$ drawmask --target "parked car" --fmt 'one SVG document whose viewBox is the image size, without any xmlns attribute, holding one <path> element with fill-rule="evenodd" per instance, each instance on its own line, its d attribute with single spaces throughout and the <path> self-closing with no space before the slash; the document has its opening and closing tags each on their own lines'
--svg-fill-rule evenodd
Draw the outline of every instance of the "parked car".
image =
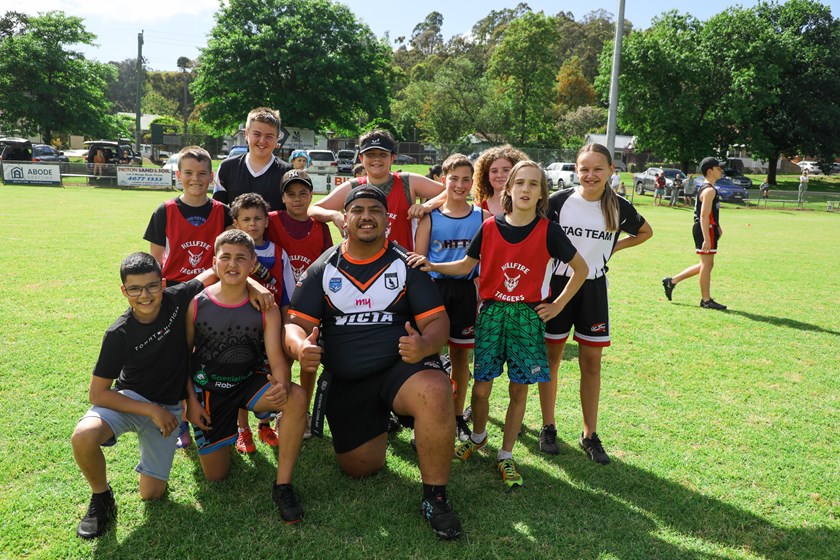
<svg viewBox="0 0 840 560">
<path fill-rule="evenodd" d="M 353 162 L 356 154 L 355 150 L 343 149 L 345 150 L 339 150 L 337 154 L 337 172 L 351 174 L 354 164 Z"/>
<path fill-rule="evenodd" d="M 69 162 L 69 158 L 65 156 L 63 151 L 59 151 L 51 146 L 43 144 L 34 144 L 32 147 L 32 162 L 61 162 L 65 163 Z"/>
<path fill-rule="evenodd" d="M 577 176 L 575 170 L 575 164 L 570 162 L 556 162 L 548 165 L 544 170 L 549 184 L 549 189 L 560 189 L 574 184 L 578 182 Z"/>
<path fill-rule="evenodd" d="M 721 201 L 728 202 L 743 202 L 749 198 L 749 194 L 746 188 L 736 183 L 728 177 L 723 176 L 716 182 L 714 186 L 720 197 Z M 704 181 L 703 176 L 697 176 L 694 180 L 698 192 Z"/>
<path fill-rule="evenodd" d="M 0 139 L 0 160 L 9 161 L 32 161 L 32 145 L 30 141 L 22 138 L 4 137 Z"/>
<path fill-rule="evenodd" d="M 179 190 L 183 190 L 183 186 L 176 176 L 178 169 L 179 154 L 172 154 L 165 163 L 162 167 L 162 169 L 166 169 L 172 171 L 172 179 L 174 188 Z"/>
<path fill-rule="evenodd" d="M 338 170 L 337 168 L 338 162 L 334 153 L 330 150 L 307 150 L 311 160 L 310 166 L 307 171 L 311 174 L 336 174 Z"/>
<path fill-rule="evenodd" d="M 247 145 L 235 145 L 230 148 L 227 155 L 227 160 L 241 155 L 249 152 L 249 149 Z"/>
<path fill-rule="evenodd" d="M 823 173 L 817 161 L 804 161 L 804 160 L 797 163 L 801 170 L 803 171 L 807 170 L 809 174 L 814 175 L 818 175 Z"/>
<path fill-rule="evenodd" d="M 643 195 L 647 192 L 653 192 L 655 189 L 655 183 L 656 175 L 664 172 L 666 180 L 666 191 L 671 189 L 674 180 L 678 175 L 683 182 L 687 179 L 681 170 L 672 168 L 664 168 L 652 167 L 643 172 L 634 174 L 633 181 L 637 194 Z"/>
<path fill-rule="evenodd" d="M 836 162 L 833 162 L 830 167 L 829 170 L 829 174 L 834 175 L 836 174 L 840 174 L 840 163 Z"/>
<path fill-rule="evenodd" d="M 116 177 L 116 165 L 134 165 L 138 166 L 142 165 L 142 157 L 133 150 L 130 144 L 120 141 L 97 140 L 84 142 L 87 152 L 85 159 L 89 174 L 94 175 L 94 159 L 97 151 L 101 151 L 104 157 L 106 165 L 102 171 L 102 175 Z"/>
<path fill-rule="evenodd" d="M 733 180 L 735 183 L 748 189 L 753 187 L 753 182 L 750 178 L 746 176 L 740 171 L 736 169 L 728 167 L 724 167 L 723 169 L 725 176 Z"/>
<path fill-rule="evenodd" d="M 395 159 L 395 163 L 399 165 L 416 164 L 417 160 L 413 157 L 408 155 L 402 154 L 398 154 Z"/>
</svg>

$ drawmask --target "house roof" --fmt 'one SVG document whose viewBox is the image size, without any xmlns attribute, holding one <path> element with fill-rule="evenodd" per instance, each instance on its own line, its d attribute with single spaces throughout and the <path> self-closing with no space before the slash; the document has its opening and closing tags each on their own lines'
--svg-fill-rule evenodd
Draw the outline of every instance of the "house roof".
<svg viewBox="0 0 840 560">
<path fill-rule="evenodd" d="M 624 151 L 627 150 L 633 150 L 634 138 L 633 136 L 623 135 L 615 135 L 615 149 Z M 586 143 L 596 143 L 606 145 L 607 143 L 607 134 L 589 134 L 586 139 Z"/>
</svg>

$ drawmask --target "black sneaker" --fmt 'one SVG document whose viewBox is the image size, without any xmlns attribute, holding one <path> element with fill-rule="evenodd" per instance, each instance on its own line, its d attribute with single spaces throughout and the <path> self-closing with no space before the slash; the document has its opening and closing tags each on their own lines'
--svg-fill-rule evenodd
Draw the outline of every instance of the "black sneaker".
<svg viewBox="0 0 840 560">
<path fill-rule="evenodd" d="M 472 432 L 469 426 L 463 416 L 456 416 L 456 438 L 460 441 L 466 441 L 471 436 Z"/>
<path fill-rule="evenodd" d="M 727 306 L 717 303 L 712 298 L 707 301 L 701 300 L 700 305 L 701 308 L 711 309 L 718 310 L 726 310 Z"/>
<path fill-rule="evenodd" d="M 676 285 L 672 283 L 672 277 L 667 277 L 662 279 L 662 284 L 667 298 L 670 302 L 672 299 L 672 293 Z"/>
<path fill-rule="evenodd" d="M 556 443 L 557 433 L 554 423 L 549 425 L 545 425 L 541 430 L 539 436 L 539 447 L 540 451 L 552 455 L 558 455 L 560 452 L 558 444 Z"/>
<path fill-rule="evenodd" d="M 600 439 L 594 431 L 591 438 L 584 438 L 583 433 L 582 433 L 579 441 L 579 445 L 588 455 L 591 459 L 597 463 L 605 465 L 610 463 L 610 460 L 604 449 Z"/>
<path fill-rule="evenodd" d="M 113 495 L 109 487 L 108 493 L 98 494 L 93 494 L 90 501 L 87 513 L 77 527 L 77 535 L 82 538 L 87 539 L 97 538 L 106 532 L 116 518 L 117 510 Z"/>
<path fill-rule="evenodd" d="M 448 500 L 440 496 L 431 500 L 423 499 L 421 503 L 421 514 L 425 519 L 429 521 L 434 533 L 440 538 L 448 540 L 460 537 L 461 533 L 461 525 Z"/>
<path fill-rule="evenodd" d="M 272 496 L 273 500 L 279 509 L 282 520 L 287 524 L 294 524 L 303 520 L 303 510 L 298 501 L 291 484 L 275 484 L 273 485 Z"/>
</svg>

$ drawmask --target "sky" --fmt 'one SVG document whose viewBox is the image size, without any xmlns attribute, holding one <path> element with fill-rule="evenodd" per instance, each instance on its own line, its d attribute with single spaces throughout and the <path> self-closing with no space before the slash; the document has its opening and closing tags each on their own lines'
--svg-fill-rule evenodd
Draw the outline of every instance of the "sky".
<svg viewBox="0 0 840 560">
<path fill-rule="evenodd" d="M 80 48 L 86 57 L 104 62 L 121 60 L 137 57 L 137 33 L 144 32 L 143 56 L 151 70 L 177 70 L 176 60 L 181 56 L 197 59 L 209 33 L 215 23 L 214 16 L 220 0 L 146 0 L 122 2 L 111 0 L 41 0 L 22 6 L 20 0 L 0 0 L 0 14 L 12 10 L 33 14 L 53 10 L 61 10 L 67 14 L 83 18 L 87 30 L 95 34 L 97 46 Z M 441 12 L 444 19 L 442 30 L 444 39 L 469 32 L 474 24 L 493 10 L 516 7 L 518 0 L 428 0 L 422 1 L 342 0 L 379 38 L 388 32 L 392 40 L 402 35 L 409 38 L 414 27 L 433 11 Z M 636 30 L 650 27 L 651 20 L 662 12 L 673 9 L 691 14 L 703 21 L 735 4 L 747 7 L 757 4 L 756 0 L 706 0 L 702 2 L 679 0 L 625 0 L 625 19 L 630 20 Z M 590 0 L 583 5 L 567 0 L 532 0 L 525 2 L 533 9 L 550 15 L 562 11 L 571 12 L 578 21 L 591 10 L 603 9 L 615 15 L 618 10 L 618 0 Z M 821 0 L 830 7 L 835 18 L 840 17 L 840 0 Z"/>
</svg>

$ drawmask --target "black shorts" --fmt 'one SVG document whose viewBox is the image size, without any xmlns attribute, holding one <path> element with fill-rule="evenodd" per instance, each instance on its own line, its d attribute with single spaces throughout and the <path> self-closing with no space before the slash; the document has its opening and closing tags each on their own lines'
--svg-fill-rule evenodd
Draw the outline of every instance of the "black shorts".
<svg viewBox="0 0 840 560">
<path fill-rule="evenodd" d="M 546 324 L 546 342 L 558 344 L 565 342 L 574 326 L 574 340 L 583 345 L 605 347 L 610 345 L 608 287 L 606 275 L 593 279 L 587 279 L 566 307 L 555 317 Z M 551 280 L 551 299 L 556 298 L 566 285 L 569 277 L 554 275 Z"/>
<path fill-rule="evenodd" d="M 235 443 L 238 435 L 237 424 L 238 413 L 241 408 L 251 410 L 270 386 L 265 376 L 261 373 L 257 373 L 230 391 L 221 393 L 207 391 L 199 387 L 194 388 L 200 405 L 211 415 L 211 425 L 212 429 L 206 432 L 193 425 L 199 455 L 208 454 Z M 270 411 L 256 415 L 260 420 L 271 416 Z"/>
<path fill-rule="evenodd" d="M 448 378 L 438 355 L 427 357 L 415 364 L 409 364 L 400 360 L 380 374 L 361 379 L 348 380 L 332 377 L 325 412 L 332 436 L 333 446 L 337 454 L 348 452 L 386 432 L 390 415 L 395 397 L 402 386 L 411 376 L 423 370 L 436 369 Z M 400 418 L 405 424 L 411 425 L 412 418 Z"/>
<path fill-rule="evenodd" d="M 448 341 L 450 346 L 465 348 L 473 348 L 475 341 L 475 329 L 478 300 L 477 289 L 473 280 L 443 278 L 434 280 L 438 288 L 450 321 L 450 332 Z"/>
<path fill-rule="evenodd" d="M 696 253 L 701 254 L 703 253 L 702 248 L 704 241 L 701 224 L 699 222 L 695 222 L 693 226 L 693 233 L 696 249 Z M 710 236 L 712 244 L 711 250 L 707 253 L 716 253 L 717 251 L 719 238 L 721 237 L 721 232 L 719 226 L 710 225 Z"/>
</svg>

